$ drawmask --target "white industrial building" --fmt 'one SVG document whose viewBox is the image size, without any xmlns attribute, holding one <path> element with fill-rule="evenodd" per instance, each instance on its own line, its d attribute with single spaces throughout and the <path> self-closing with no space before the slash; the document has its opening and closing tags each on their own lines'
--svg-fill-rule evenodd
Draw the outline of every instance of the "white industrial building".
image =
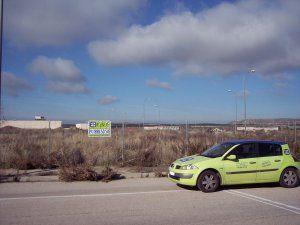
<svg viewBox="0 0 300 225">
<path fill-rule="evenodd" d="M 50 127 L 50 129 L 54 129 L 61 128 L 62 126 L 62 121 L 54 121 L 36 120 L 1 120 L 0 127 L 0 128 L 7 127 L 13 127 L 25 129 L 49 129 L 49 125 Z"/>
<path fill-rule="evenodd" d="M 178 126 L 146 126 L 145 125 L 144 130 L 172 130 L 177 131 L 181 128 Z"/>
<path fill-rule="evenodd" d="M 278 126 L 266 127 L 261 127 L 251 126 L 247 126 L 246 129 L 246 131 L 266 131 L 264 132 L 273 131 L 278 131 L 279 129 L 279 127 Z M 243 126 L 238 126 L 237 129 L 237 131 L 245 131 L 245 127 Z"/>
<path fill-rule="evenodd" d="M 76 123 L 76 128 L 79 129 L 84 130 L 88 130 L 88 123 L 78 123 L 77 125 Z"/>
</svg>

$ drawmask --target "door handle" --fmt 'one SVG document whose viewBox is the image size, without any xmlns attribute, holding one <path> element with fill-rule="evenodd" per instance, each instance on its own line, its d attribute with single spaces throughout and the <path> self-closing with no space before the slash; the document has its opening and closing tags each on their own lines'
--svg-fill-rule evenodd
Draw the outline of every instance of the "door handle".
<svg viewBox="0 0 300 225">
<path fill-rule="evenodd" d="M 278 160 L 273 160 L 276 162 L 281 162 L 281 160 L 277 159 Z"/>
<path fill-rule="evenodd" d="M 255 161 L 251 161 L 250 164 L 255 164 L 256 162 Z"/>
</svg>

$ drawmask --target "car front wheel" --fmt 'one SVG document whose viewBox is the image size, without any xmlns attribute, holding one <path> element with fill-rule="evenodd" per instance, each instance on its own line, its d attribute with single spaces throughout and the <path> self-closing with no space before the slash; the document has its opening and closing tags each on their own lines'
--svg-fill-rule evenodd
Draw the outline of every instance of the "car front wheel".
<svg viewBox="0 0 300 225">
<path fill-rule="evenodd" d="M 205 172 L 201 173 L 198 179 L 197 184 L 198 189 L 199 189 L 203 192 L 213 192 L 217 190 L 219 188 L 220 184 L 220 179 L 217 173 L 213 171 L 209 170 L 207 171 L 203 171 Z"/>
<path fill-rule="evenodd" d="M 280 179 L 280 185 L 283 187 L 290 188 L 297 187 L 299 184 L 299 178 L 298 171 L 296 169 L 292 168 L 286 168 L 282 173 Z"/>
</svg>

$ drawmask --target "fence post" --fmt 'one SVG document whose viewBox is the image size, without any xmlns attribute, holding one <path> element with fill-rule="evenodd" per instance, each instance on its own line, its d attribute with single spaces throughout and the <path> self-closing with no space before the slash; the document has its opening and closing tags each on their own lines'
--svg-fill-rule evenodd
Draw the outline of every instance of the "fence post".
<svg viewBox="0 0 300 225">
<path fill-rule="evenodd" d="M 297 139 L 296 131 L 297 129 L 296 124 L 296 120 L 294 120 L 294 142 L 296 145 Z"/>
<path fill-rule="evenodd" d="M 184 155 L 186 155 L 188 151 L 188 122 L 186 119 L 185 130 L 185 151 Z"/>
<path fill-rule="evenodd" d="M 123 118 L 122 125 L 122 150 L 121 148 L 122 153 L 121 151 L 122 164 L 123 166 L 124 160 L 124 143 L 125 145 L 124 141 L 125 143 L 124 139 L 125 127 L 124 120 Z"/>
<path fill-rule="evenodd" d="M 48 124 L 48 153 L 49 167 L 50 165 L 50 161 L 51 147 L 51 123 L 50 125 L 51 121 L 49 119 Z"/>
</svg>

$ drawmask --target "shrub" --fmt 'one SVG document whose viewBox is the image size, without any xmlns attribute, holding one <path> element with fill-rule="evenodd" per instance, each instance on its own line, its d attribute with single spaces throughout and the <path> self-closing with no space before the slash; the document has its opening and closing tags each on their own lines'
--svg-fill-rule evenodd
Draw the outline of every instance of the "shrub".
<svg viewBox="0 0 300 225">
<path fill-rule="evenodd" d="M 94 171 L 93 168 L 87 165 L 78 165 L 74 166 L 75 165 L 67 167 L 66 166 L 60 167 L 59 172 L 59 179 L 63 181 L 69 182 L 74 181 L 97 181 L 101 179 L 101 176 Z"/>
<path fill-rule="evenodd" d="M 108 182 L 114 180 L 121 179 L 126 178 L 117 173 L 117 171 L 114 171 L 111 167 L 107 166 L 106 166 L 104 170 L 101 173 L 101 180 L 104 182 Z"/>
</svg>

